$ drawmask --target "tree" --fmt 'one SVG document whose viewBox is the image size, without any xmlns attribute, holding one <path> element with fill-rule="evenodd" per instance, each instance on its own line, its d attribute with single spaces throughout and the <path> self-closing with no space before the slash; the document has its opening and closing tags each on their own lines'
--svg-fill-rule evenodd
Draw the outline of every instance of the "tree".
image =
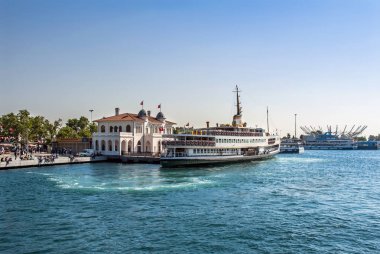
<svg viewBox="0 0 380 254">
<path fill-rule="evenodd" d="M 42 116 L 38 116 L 30 118 L 30 130 L 28 134 L 28 140 L 36 140 L 41 141 L 47 138 L 48 134 L 46 122 L 47 120 Z"/>
<path fill-rule="evenodd" d="M 47 120 L 45 120 L 45 123 L 47 128 L 48 136 L 49 134 L 48 141 L 50 142 L 56 137 L 60 128 L 62 124 L 62 120 L 60 119 L 59 119 L 51 123 Z"/>
<path fill-rule="evenodd" d="M 364 135 L 363 137 L 358 137 L 357 136 L 356 141 L 367 141 L 367 139 Z"/>
<path fill-rule="evenodd" d="M 76 131 L 72 128 L 68 126 L 65 126 L 60 129 L 57 135 L 57 138 L 61 139 L 74 138 L 78 138 L 80 137 Z"/>
<path fill-rule="evenodd" d="M 16 115 L 13 113 L 8 113 L 10 114 L 3 115 L 1 118 L 1 127 L 2 125 L 1 135 L 7 136 L 11 136 L 16 137 L 18 136 L 17 127 L 18 129 L 18 120 L 17 115 Z"/>
<path fill-rule="evenodd" d="M 380 141 L 380 133 L 378 136 L 372 135 L 369 136 L 368 140 L 379 141 Z"/>
<path fill-rule="evenodd" d="M 78 119 L 74 118 L 68 120 L 65 127 L 61 128 L 57 136 L 59 138 L 78 138 L 85 137 L 90 138 L 92 135 L 92 133 L 96 132 L 97 129 L 96 124 L 90 122 L 86 117 L 82 116 Z"/>
</svg>

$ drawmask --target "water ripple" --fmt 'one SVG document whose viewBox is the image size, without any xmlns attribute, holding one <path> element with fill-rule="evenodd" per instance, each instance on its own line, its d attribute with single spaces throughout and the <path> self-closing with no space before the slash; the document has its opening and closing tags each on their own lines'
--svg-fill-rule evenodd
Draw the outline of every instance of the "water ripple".
<svg viewBox="0 0 380 254">
<path fill-rule="evenodd" d="M 138 165 L 107 163 L 57 166 L 0 172 L 0 253 L 144 253 L 148 252 L 165 253 L 380 253 L 380 153 L 376 151 L 363 152 L 359 151 L 308 151 L 302 155 L 280 155 L 268 161 L 184 170 L 162 170 L 156 165 Z"/>
</svg>

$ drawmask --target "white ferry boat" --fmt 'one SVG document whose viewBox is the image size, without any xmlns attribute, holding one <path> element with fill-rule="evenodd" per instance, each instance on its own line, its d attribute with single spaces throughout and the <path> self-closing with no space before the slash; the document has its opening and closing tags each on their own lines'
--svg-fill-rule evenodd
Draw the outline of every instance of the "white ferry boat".
<svg viewBox="0 0 380 254">
<path fill-rule="evenodd" d="M 240 100 L 238 87 L 236 86 L 237 112 L 233 117 L 233 121 L 231 125 L 223 125 L 214 127 L 210 127 L 207 121 L 207 128 L 203 128 L 194 130 L 190 133 L 177 134 L 164 136 L 163 147 L 163 152 L 160 159 L 162 167 L 168 167 L 189 166 L 211 164 L 250 161 L 270 158 L 278 153 L 280 148 L 280 136 L 270 134 L 261 128 L 252 128 L 246 127 L 246 123 L 242 122 L 242 112 L 240 104 Z"/>
<path fill-rule="evenodd" d="M 291 153 L 300 154 L 304 153 L 305 150 L 301 140 L 293 139 L 286 139 L 281 141 L 280 152 L 281 153 Z"/>
<path fill-rule="evenodd" d="M 339 136 L 334 134 L 331 132 L 326 132 L 326 133 L 314 136 L 305 136 L 304 139 L 305 144 L 304 146 L 305 150 L 356 150 L 358 147 L 353 138 L 343 136 L 339 137 Z"/>
</svg>

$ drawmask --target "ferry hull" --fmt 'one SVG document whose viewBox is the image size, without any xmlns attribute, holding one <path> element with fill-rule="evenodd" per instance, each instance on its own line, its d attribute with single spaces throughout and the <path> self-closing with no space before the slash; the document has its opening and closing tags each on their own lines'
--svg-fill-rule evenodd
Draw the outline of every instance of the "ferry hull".
<svg viewBox="0 0 380 254">
<path fill-rule="evenodd" d="M 272 158 L 275 155 L 279 153 L 279 150 L 270 153 L 261 155 L 243 156 L 244 155 L 238 156 L 231 156 L 205 157 L 193 158 L 187 157 L 167 158 L 163 157 L 160 161 L 162 168 L 178 167 L 195 166 L 199 166 L 219 164 L 225 164 L 245 162 L 253 161 L 258 160 L 263 160 Z"/>
<path fill-rule="evenodd" d="M 303 147 L 301 148 L 281 148 L 280 153 L 287 154 L 300 154 L 304 153 L 305 149 Z"/>
<path fill-rule="evenodd" d="M 305 150 L 355 150 L 358 148 L 354 146 L 345 147 L 337 146 L 304 146 Z"/>
</svg>

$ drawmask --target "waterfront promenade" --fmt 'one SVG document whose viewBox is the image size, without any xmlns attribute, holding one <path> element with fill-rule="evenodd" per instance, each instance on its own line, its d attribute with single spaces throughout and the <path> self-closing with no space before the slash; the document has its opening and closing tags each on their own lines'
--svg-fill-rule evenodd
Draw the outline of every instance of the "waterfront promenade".
<svg viewBox="0 0 380 254">
<path fill-rule="evenodd" d="M 49 166 L 54 165 L 73 164 L 84 163 L 97 162 L 105 161 L 108 159 L 104 156 L 99 156 L 94 158 L 88 157 L 77 157 L 69 158 L 71 157 L 62 156 L 55 158 L 53 162 L 44 162 L 46 161 L 39 162 L 38 157 L 37 155 L 33 160 L 24 160 L 16 159 L 15 161 L 13 156 L 13 160 L 7 164 L 6 162 L 0 162 L 0 170 L 4 170 L 17 168 L 21 168 L 39 166 Z M 43 157 L 50 156 L 45 154 L 44 154 Z"/>
</svg>

